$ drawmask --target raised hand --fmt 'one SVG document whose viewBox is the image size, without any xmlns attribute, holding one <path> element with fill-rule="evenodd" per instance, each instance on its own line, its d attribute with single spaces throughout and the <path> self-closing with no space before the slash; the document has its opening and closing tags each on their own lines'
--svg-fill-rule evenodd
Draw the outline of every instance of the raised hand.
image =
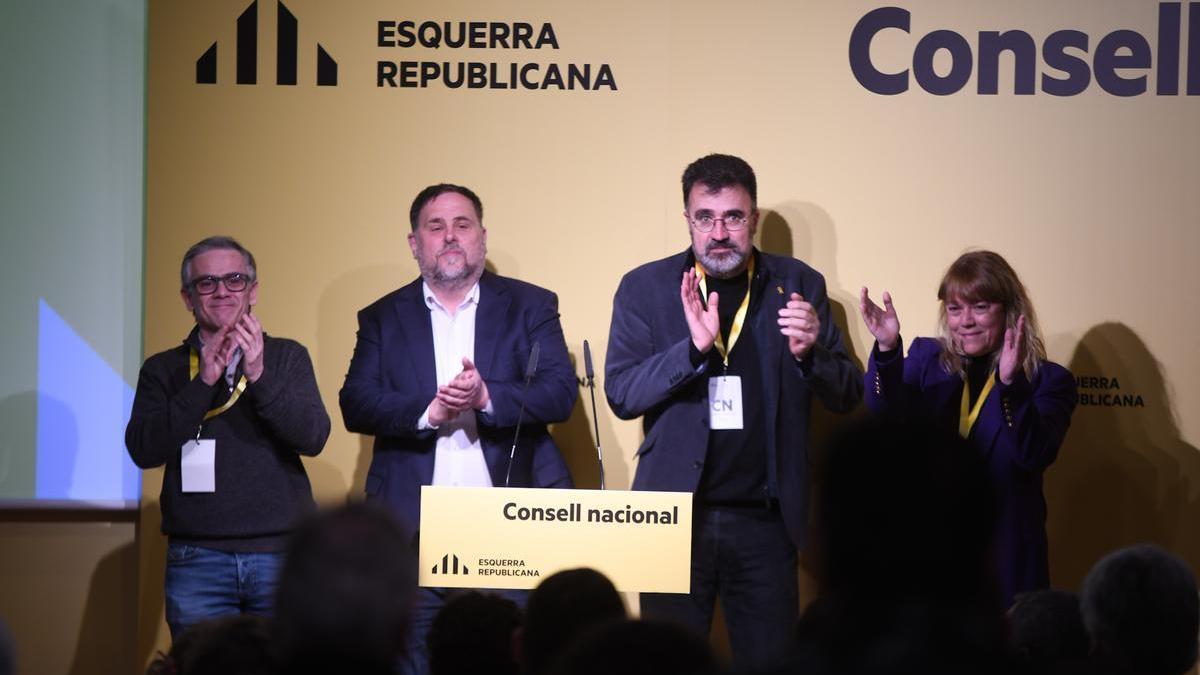
<svg viewBox="0 0 1200 675">
<path fill-rule="evenodd" d="M 788 338 L 789 349 L 794 358 L 801 359 L 808 353 L 816 342 L 820 327 L 820 320 L 812 305 L 806 301 L 799 293 L 792 292 L 786 306 L 779 310 L 778 323 L 782 334 Z"/>
<path fill-rule="evenodd" d="M 200 351 L 200 378 L 205 384 L 214 385 L 224 374 L 237 343 L 230 337 L 231 323 L 218 329 L 209 340 L 205 342 Z"/>
<path fill-rule="evenodd" d="M 707 353 L 712 347 L 720 329 L 718 309 L 718 295 L 715 291 L 709 294 L 707 308 L 702 304 L 697 290 L 698 278 L 694 269 L 689 269 L 683 275 L 680 291 L 682 305 L 693 343 L 701 353 Z"/>
<path fill-rule="evenodd" d="M 263 335 L 261 323 L 251 314 L 247 312 L 236 322 L 232 326 L 230 336 L 242 350 L 242 369 L 250 383 L 256 382 L 262 374 L 264 369 L 263 352 Z"/>
<path fill-rule="evenodd" d="M 998 366 L 1000 380 L 1006 385 L 1012 383 L 1017 372 L 1022 368 L 1025 356 L 1025 343 L 1024 338 L 1025 318 L 1022 314 L 1018 319 L 1015 327 L 1006 328 L 1004 336 L 1004 342 L 1002 347 Z"/>
<path fill-rule="evenodd" d="M 885 307 L 881 308 L 870 299 L 868 289 L 864 285 L 860 293 L 860 313 L 869 331 L 875 338 L 881 352 L 888 352 L 897 348 L 899 340 L 900 324 L 889 293 L 885 290 L 881 296 Z"/>
</svg>

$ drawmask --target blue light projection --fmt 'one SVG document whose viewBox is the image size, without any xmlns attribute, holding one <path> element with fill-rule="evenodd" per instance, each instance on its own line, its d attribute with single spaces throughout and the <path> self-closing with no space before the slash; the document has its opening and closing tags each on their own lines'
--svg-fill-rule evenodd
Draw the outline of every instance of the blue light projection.
<svg viewBox="0 0 1200 675">
<path fill-rule="evenodd" d="M 124 445 L 124 430 L 130 416 L 134 391 L 114 369 L 43 299 L 39 299 L 36 495 L 37 499 L 136 503 L 140 494 L 140 472 L 129 458 Z"/>
</svg>

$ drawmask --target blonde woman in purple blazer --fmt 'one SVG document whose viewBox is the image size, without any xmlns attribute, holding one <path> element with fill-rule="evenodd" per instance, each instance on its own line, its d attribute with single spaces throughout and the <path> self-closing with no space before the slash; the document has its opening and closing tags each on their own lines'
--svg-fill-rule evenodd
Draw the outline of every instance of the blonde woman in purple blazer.
<svg viewBox="0 0 1200 675">
<path fill-rule="evenodd" d="M 974 251 L 961 255 L 948 269 L 939 286 L 939 336 L 914 339 L 905 357 L 898 316 L 888 291 L 882 294 L 883 308 L 875 303 L 864 286 L 860 298 L 860 313 L 875 340 L 865 377 L 865 401 L 872 412 L 900 419 L 922 419 L 957 429 L 987 462 L 997 500 L 996 571 L 1001 599 L 1007 608 L 1017 593 L 1049 587 L 1047 539 L 1045 531 L 1046 507 L 1042 486 L 1044 470 L 1056 459 L 1078 398 L 1072 373 L 1048 359 L 1032 304 L 1014 269 L 999 255 L 990 251 Z"/>
</svg>

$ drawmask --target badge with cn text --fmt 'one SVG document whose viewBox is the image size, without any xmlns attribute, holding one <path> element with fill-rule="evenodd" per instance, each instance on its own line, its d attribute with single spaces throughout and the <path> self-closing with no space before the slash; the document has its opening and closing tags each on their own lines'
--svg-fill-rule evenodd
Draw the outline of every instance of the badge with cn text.
<svg viewBox="0 0 1200 675">
<path fill-rule="evenodd" d="M 717 376 L 709 379 L 709 413 L 710 429 L 743 429 L 743 413 L 741 379 L 737 376 Z"/>
</svg>

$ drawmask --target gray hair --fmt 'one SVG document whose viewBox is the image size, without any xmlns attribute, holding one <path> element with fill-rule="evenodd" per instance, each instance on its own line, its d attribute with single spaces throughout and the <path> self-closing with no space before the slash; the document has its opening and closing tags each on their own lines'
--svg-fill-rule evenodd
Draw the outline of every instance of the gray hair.
<svg viewBox="0 0 1200 675">
<path fill-rule="evenodd" d="M 184 255 L 181 266 L 181 287 L 187 289 L 190 280 L 192 260 L 201 254 L 214 250 L 233 250 L 242 254 L 251 283 L 257 279 L 255 258 L 252 253 L 232 237 L 224 236 L 210 236 L 191 246 Z"/>
</svg>

